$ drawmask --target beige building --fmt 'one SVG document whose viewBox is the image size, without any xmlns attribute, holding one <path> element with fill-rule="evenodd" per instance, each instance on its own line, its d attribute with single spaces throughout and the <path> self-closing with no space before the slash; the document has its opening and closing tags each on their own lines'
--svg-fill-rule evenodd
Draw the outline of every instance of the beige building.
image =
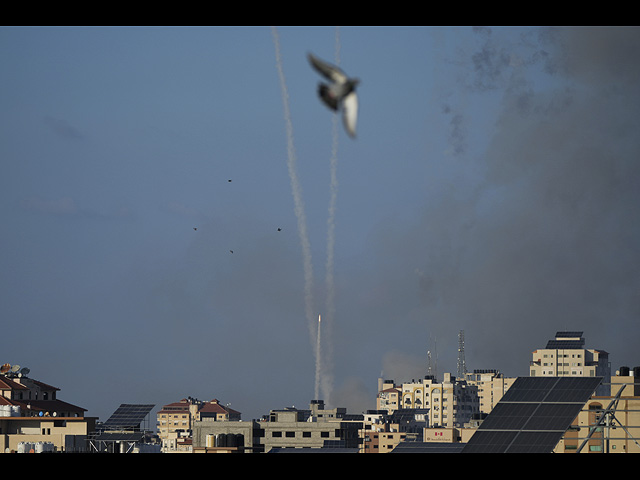
<svg viewBox="0 0 640 480">
<path fill-rule="evenodd" d="M 554 450 L 555 453 L 640 453 L 640 368 L 636 367 L 632 370 L 622 366 L 605 386 L 611 389 L 609 394 L 604 396 L 592 396 L 588 401 Z"/>
<path fill-rule="evenodd" d="M 505 393 L 515 381 L 517 377 L 506 377 L 497 370 L 474 370 L 474 373 L 467 373 L 466 377 L 468 384 L 476 386 L 478 390 L 479 404 L 479 410 L 481 414 L 489 414 Z"/>
<path fill-rule="evenodd" d="M 377 410 L 383 410 L 392 413 L 400 408 L 401 408 L 401 388 L 395 386 L 394 380 L 386 380 L 378 379 L 378 393 L 376 399 L 376 406 Z"/>
<path fill-rule="evenodd" d="M 194 422 L 205 420 L 218 422 L 229 421 L 241 421 L 241 413 L 221 404 L 217 399 L 205 402 L 189 397 L 176 402 L 165 405 L 157 414 L 157 425 L 158 437 L 162 440 L 162 453 L 192 453 L 193 449 L 192 435 Z"/>
<path fill-rule="evenodd" d="M 360 444 L 359 453 L 389 453 L 400 443 L 407 440 L 417 440 L 420 436 L 426 424 L 426 411 L 422 410 L 405 409 L 401 409 L 392 412 L 388 412 L 384 410 L 369 411 L 364 414 L 362 420 L 363 422 L 362 429 L 359 434 L 360 438 Z"/>
<path fill-rule="evenodd" d="M 549 340 L 545 348 L 535 350 L 532 354 L 532 360 L 530 364 L 530 376 L 565 376 L 588 377 L 598 377 L 609 378 L 611 374 L 608 353 L 604 351 L 584 348 L 585 341 L 582 336 L 583 332 L 562 332 L 557 332 L 555 339 Z M 598 394 L 603 395 L 608 393 L 599 386 Z"/>
<path fill-rule="evenodd" d="M 387 408 L 389 412 L 393 411 L 394 401 L 398 403 L 397 409 L 423 409 L 428 412 L 427 425 L 431 427 L 458 427 L 470 422 L 479 412 L 478 386 L 469 384 L 465 379 L 458 379 L 449 373 L 445 373 L 442 382 L 437 382 L 433 376 L 426 376 L 421 380 L 404 383 L 400 386 L 393 385 L 388 381 L 382 382 L 382 390 L 377 393 L 377 405 L 379 409 Z"/>
<path fill-rule="evenodd" d="M 310 409 L 288 408 L 273 410 L 261 421 L 216 421 L 211 417 L 205 417 L 194 423 L 193 448 L 194 453 L 266 453 L 283 449 L 314 449 L 326 447 L 357 449 L 359 442 L 358 434 L 362 427 L 362 419 L 356 420 L 347 414 L 345 408 L 326 409 L 322 400 L 311 401 Z"/>
<path fill-rule="evenodd" d="M 202 402 L 190 397 L 189 397 L 176 402 L 165 405 L 157 412 L 157 433 L 162 443 L 162 453 L 190 453 L 191 449 L 191 445 L 192 425 L 197 411 Z"/>
<path fill-rule="evenodd" d="M 57 398 L 58 388 L 30 378 L 22 371 L 17 371 L 4 365 L 0 377 L 0 453 L 17 452 L 23 453 L 36 452 L 79 452 L 88 450 L 87 437 L 95 432 L 95 417 L 85 417 L 86 410 L 63 401 Z"/>
</svg>

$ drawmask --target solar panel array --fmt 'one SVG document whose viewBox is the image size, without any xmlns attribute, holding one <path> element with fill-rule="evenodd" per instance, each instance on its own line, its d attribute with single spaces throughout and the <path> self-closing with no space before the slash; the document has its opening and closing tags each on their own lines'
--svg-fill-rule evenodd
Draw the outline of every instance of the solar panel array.
<svg viewBox="0 0 640 480">
<path fill-rule="evenodd" d="M 390 453 L 459 453 L 464 448 L 465 444 L 461 443 L 443 442 L 431 442 L 409 441 L 405 441 L 398 444 Z"/>
<path fill-rule="evenodd" d="M 583 332 L 579 331 L 574 331 L 570 332 L 556 332 L 556 338 L 547 342 L 546 349 L 580 349 L 584 348 L 584 343 Z"/>
<path fill-rule="evenodd" d="M 549 340 L 545 348 L 548 349 L 584 349 L 584 339 L 576 340 L 559 340 Z"/>
<path fill-rule="evenodd" d="M 105 426 L 119 428 L 126 428 L 139 427 L 141 423 L 144 419 L 154 407 L 156 405 L 150 404 L 121 404 L 118 408 L 104 424 Z"/>
<path fill-rule="evenodd" d="M 465 445 L 461 453 L 551 453 L 566 431 L 601 381 L 601 377 L 519 377 L 509 389 Z"/>
</svg>

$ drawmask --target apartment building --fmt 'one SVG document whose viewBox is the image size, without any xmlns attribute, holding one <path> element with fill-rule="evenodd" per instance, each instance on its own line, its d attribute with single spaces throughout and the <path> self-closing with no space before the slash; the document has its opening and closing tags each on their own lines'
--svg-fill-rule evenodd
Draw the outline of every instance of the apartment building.
<svg viewBox="0 0 640 480">
<path fill-rule="evenodd" d="M 241 421 L 241 413 L 221 404 L 217 398 L 207 402 L 189 397 L 176 402 L 165 405 L 157 412 L 157 426 L 158 436 L 162 442 L 162 453 L 192 453 L 192 436 L 194 422 L 205 420 L 221 422 L 226 421 Z"/>
<path fill-rule="evenodd" d="M 423 410 L 407 409 L 400 409 L 390 413 L 385 410 L 368 411 L 363 416 L 363 427 L 360 433 L 361 444 L 360 445 L 359 453 L 390 453 L 399 443 L 409 440 L 416 440 L 421 436 L 426 423 L 427 412 Z"/>
<path fill-rule="evenodd" d="M 390 412 L 399 409 L 423 409 L 426 413 L 427 425 L 431 427 L 458 427 L 470 422 L 479 412 L 478 386 L 469 384 L 465 379 L 458 379 L 449 373 L 445 373 L 442 382 L 438 382 L 434 376 L 428 375 L 418 381 L 414 380 L 397 386 L 390 381 L 383 381 L 378 384 L 382 387 L 377 396 L 377 409 L 386 409 Z"/>
<path fill-rule="evenodd" d="M 486 415 L 490 413 L 516 379 L 516 377 L 506 377 L 496 369 L 477 369 L 470 373 L 466 373 L 466 379 L 468 384 L 477 386 L 479 401 L 479 410 L 481 414 Z"/>
<path fill-rule="evenodd" d="M 202 402 L 192 397 L 188 397 L 176 402 L 165 405 L 157 412 L 157 433 L 162 443 L 162 453 L 190 452 L 191 447 L 192 426 L 196 413 Z"/>
<path fill-rule="evenodd" d="M 324 401 L 315 400 L 310 403 L 310 409 L 298 409 L 293 407 L 273 410 L 261 421 L 216 421 L 206 417 L 194 423 L 193 448 L 194 453 L 217 453 L 221 451 L 255 453 L 266 453 L 288 449 L 313 449 L 327 447 L 356 450 L 360 442 L 358 433 L 362 428 L 362 416 L 352 416 L 347 414 L 344 408 L 325 409 Z"/>
<path fill-rule="evenodd" d="M 87 437 L 95 432 L 96 418 L 85 416 L 86 409 L 68 403 L 57 398 L 60 389 L 29 377 L 27 369 L 17 368 L 4 364 L 0 376 L 0 453 L 17 452 L 77 452 L 88 451 Z"/>
<path fill-rule="evenodd" d="M 611 374 L 609 355 L 606 351 L 593 349 L 586 349 L 583 332 L 559 331 L 554 338 L 548 341 L 546 347 L 532 352 L 532 359 L 530 363 L 530 376 L 562 376 L 595 377 L 609 378 Z M 608 395 L 606 388 L 603 384 L 595 393 L 599 395 Z"/>
<path fill-rule="evenodd" d="M 609 394 L 602 396 L 594 395 L 588 401 L 554 450 L 554 453 L 640 453 L 640 366 L 633 369 L 622 367 L 611 377 L 610 383 L 604 385 L 610 389 Z"/>
<path fill-rule="evenodd" d="M 401 395 L 402 389 L 396 386 L 393 380 L 388 380 L 378 379 L 378 393 L 376 399 L 376 409 L 392 413 L 400 408 L 401 408 Z"/>
</svg>

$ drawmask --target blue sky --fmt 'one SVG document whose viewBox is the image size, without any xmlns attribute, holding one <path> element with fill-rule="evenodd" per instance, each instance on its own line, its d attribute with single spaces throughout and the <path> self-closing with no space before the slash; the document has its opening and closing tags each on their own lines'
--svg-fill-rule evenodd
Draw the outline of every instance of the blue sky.
<svg viewBox="0 0 640 480">
<path fill-rule="evenodd" d="M 428 349 L 437 357 L 437 372 L 455 372 L 459 330 L 464 330 L 467 368 L 496 368 L 510 376 L 527 375 L 532 352 L 561 330 L 583 330 L 588 347 L 608 351 L 613 367 L 639 365 L 639 260 L 638 28 L 303 27 L 104 27 L 0 28 L 2 170 L 0 189 L 3 245 L 0 267 L 1 361 L 30 367 L 33 377 L 61 388 L 60 397 L 105 420 L 122 403 L 153 403 L 159 406 L 190 396 L 229 403 L 248 420 L 285 406 L 306 407 L 317 391 L 315 351 L 318 315 L 322 315 L 321 395 L 328 404 L 360 411 L 374 407 L 378 376 L 405 381 L 425 375 Z M 360 78 L 358 136 L 351 140 L 315 93 L 319 77 L 306 60 L 309 51 Z"/>
</svg>

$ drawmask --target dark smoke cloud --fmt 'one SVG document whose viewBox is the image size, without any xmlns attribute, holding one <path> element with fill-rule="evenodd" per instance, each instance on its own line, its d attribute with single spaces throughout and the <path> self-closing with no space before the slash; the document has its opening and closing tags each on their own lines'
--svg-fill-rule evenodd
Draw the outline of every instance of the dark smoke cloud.
<svg viewBox="0 0 640 480">
<path fill-rule="evenodd" d="M 568 29 L 550 33 L 562 61 L 544 70 L 563 76 L 557 89 L 536 92 L 513 71 L 514 83 L 507 87 L 499 120 L 484 159 L 486 170 L 485 181 L 478 186 L 477 203 L 470 204 L 468 214 L 475 219 L 472 231 L 468 231 L 458 287 L 448 294 L 473 332 L 486 343 L 478 359 L 491 360 L 490 350 L 505 341 L 527 351 L 542 346 L 542 339 L 551 338 L 557 329 L 584 330 L 589 347 L 610 351 L 614 368 L 618 362 L 640 362 L 633 353 L 637 332 L 640 284 L 637 273 L 640 239 L 638 208 L 640 197 L 640 170 L 638 140 L 638 70 L 637 49 L 640 38 L 639 29 Z M 486 68 L 479 68 L 483 78 L 495 79 L 503 72 L 496 65 L 507 66 L 504 52 L 487 57 L 485 48 L 473 61 L 477 68 L 486 59 Z"/>
<path fill-rule="evenodd" d="M 427 319 L 429 334 L 439 339 L 441 370 L 455 373 L 457 332 L 465 329 L 468 368 L 497 368 L 509 375 L 527 375 L 531 353 L 562 329 L 584 331 L 588 348 L 608 350 L 613 367 L 640 364 L 636 344 L 639 337 L 640 291 L 638 268 L 640 257 L 640 149 L 638 145 L 640 65 L 637 54 L 640 43 L 640 28 L 571 28 L 563 29 L 531 29 L 515 45 L 500 44 L 500 30 L 478 29 L 479 47 L 467 57 L 474 74 L 464 83 L 470 93 L 502 92 L 499 115 L 485 153 L 465 156 L 469 168 L 483 171 L 482 179 L 476 183 L 452 181 L 438 198 L 430 200 L 419 223 L 403 233 L 387 233 L 379 243 L 381 257 L 384 243 L 402 245 L 402 254 L 419 260 L 412 281 L 419 293 L 420 304 L 412 306 L 406 317 Z M 393 277 L 411 266 L 406 259 L 398 257 Z M 543 78 L 549 87 L 541 88 L 533 79 Z M 464 145 L 464 139 L 457 136 L 455 145 Z M 421 341 L 426 353 L 426 334 Z"/>
</svg>

